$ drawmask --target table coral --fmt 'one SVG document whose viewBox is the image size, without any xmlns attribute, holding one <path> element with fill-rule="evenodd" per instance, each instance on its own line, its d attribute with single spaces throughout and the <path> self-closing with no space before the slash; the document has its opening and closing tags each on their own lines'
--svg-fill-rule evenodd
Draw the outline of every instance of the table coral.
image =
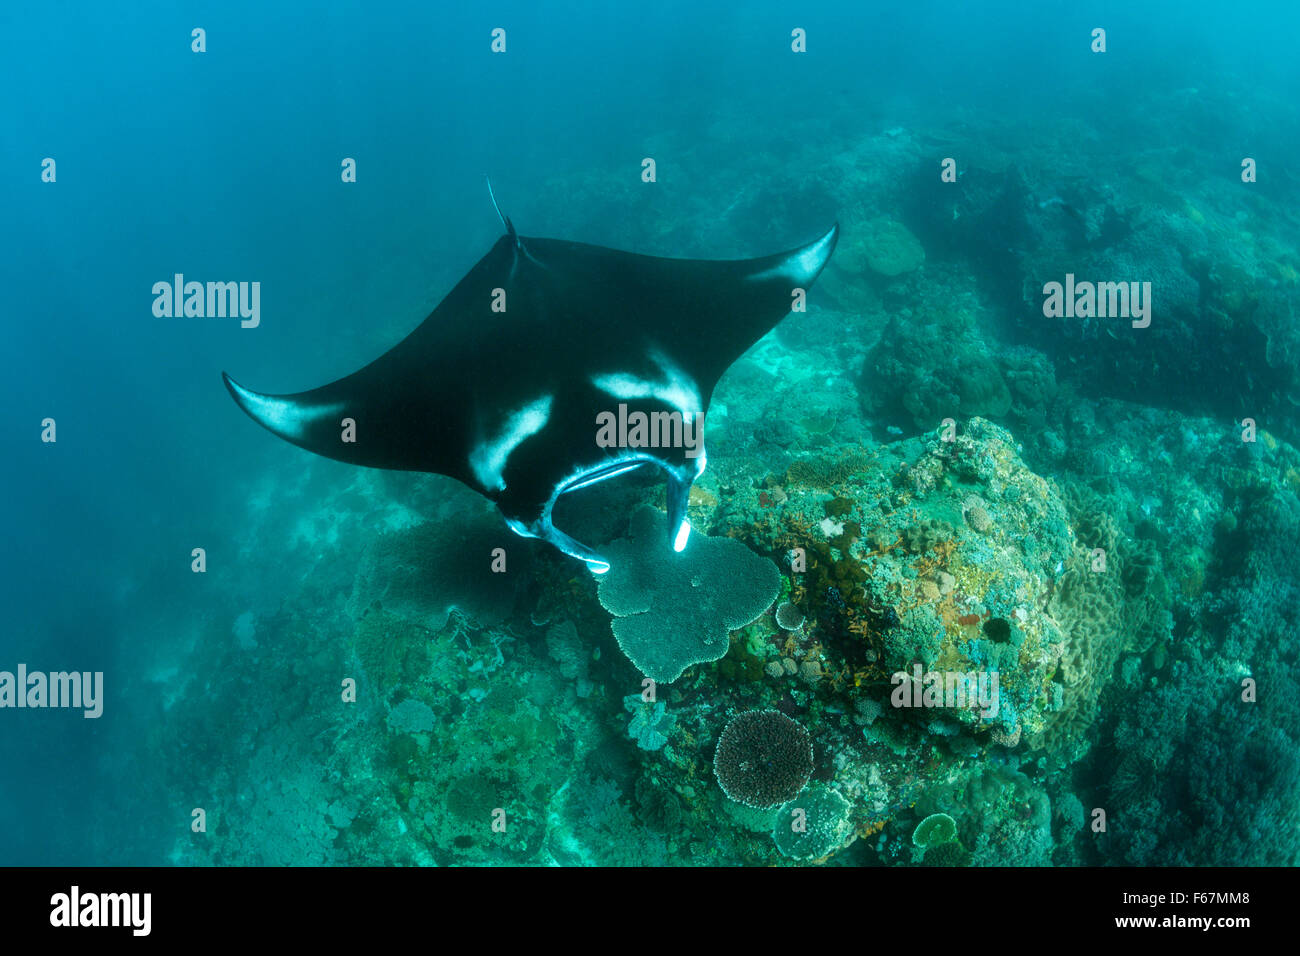
<svg viewBox="0 0 1300 956">
<path fill-rule="evenodd" d="M 632 516 L 629 537 L 611 542 L 606 551 L 612 568 L 600 578 L 598 596 L 602 606 L 614 616 L 611 627 L 621 649 L 644 674 L 659 683 L 675 682 L 690 665 L 718 660 L 727 653 L 729 632 L 749 624 L 770 607 L 780 590 L 780 575 L 775 565 L 736 540 L 694 534 L 683 552 L 675 554 L 667 544 L 662 515 L 652 508 L 641 508 Z"/>
</svg>

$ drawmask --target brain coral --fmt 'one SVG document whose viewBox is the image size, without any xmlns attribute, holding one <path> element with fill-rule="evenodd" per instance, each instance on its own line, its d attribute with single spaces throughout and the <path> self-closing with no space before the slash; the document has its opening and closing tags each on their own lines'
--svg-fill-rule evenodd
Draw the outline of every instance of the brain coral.
<svg viewBox="0 0 1300 956">
<path fill-rule="evenodd" d="M 1113 560 L 1119 538 L 1119 532 L 1114 519 L 1107 511 L 1099 495 L 1084 486 L 1068 485 L 1063 491 L 1063 496 L 1070 511 L 1077 541 L 1089 550 L 1100 548 L 1106 552 L 1109 560 Z"/>
<path fill-rule="evenodd" d="M 1098 700 L 1123 648 L 1123 642 L 1118 633 L 1120 604 L 1117 576 L 1094 573 L 1091 569 L 1091 555 L 1082 548 L 1077 548 L 1066 564 L 1049 605 L 1049 611 L 1059 623 L 1066 637 L 1058 673 L 1062 697 L 1043 734 L 1031 734 L 1029 744 L 1032 749 L 1058 749 L 1070 742 L 1082 742 L 1096 715 Z"/>
<path fill-rule="evenodd" d="M 797 797 L 783 805 L 777 814 L 772 836 L 779 851 L 786 857 L 797 860 L 817 860 L 844 846 L 855 834 L 849 817 L 850 803 L 837 791 L 822 784 L 815 784 Z"/>
<path fill-rule="evenodd" d="M 694 534 L 683 552 L 674 553 L 668 545 L 662 513 L 643 506 L 631 518 L 630 537 L 611 542 L 606 549 L 611 569 L 599 578 L 598 595 L 602 606 L 615 616 L 611 627 L 621 649 L 645 675 L 662 684 L 674 681 L 691 665 L 723 658 L 729 646 L 729 632 L 752 622 L 772 604 L 781 588 L 778 569 L 770 560 L 757 556 L 739 541 Z"/>
<path fill-rule="evenodd" d="M 801 725 L 776 710 L 742 712 L 730 721 L 720 737 L 714 757 L 715 775 L 723 792 L 732 800 L 760 810 L 774 807 L 799 795 L 813 771 L 813 753 L 809 734 Z"/>
<path fill-rule="evenodd" d="M 1030 735 L 1029 747 L 1057 749 L 1066 743 L 1085 747 L 1089 728 L 1099 714 L 1100 698 L 1125 650 L 1145 652 L 1167 637 L 1172 629 L 1171 598 L 1158 547 L 1152 539 L 1128 539 L 1112 514 L 1121 512 L 1122 502 L 1112 501 L 1082 485 L 1072 485 L 1063 490 L 1075 528 L 1076 546 L 1067 561 L 1048 609 L 1067 635 L 1059 671 L 1061 701 L 1044 734 Z M 1093 548 L 1106 550 L 1105 566 L 1094 563 Z"/>
</svg>

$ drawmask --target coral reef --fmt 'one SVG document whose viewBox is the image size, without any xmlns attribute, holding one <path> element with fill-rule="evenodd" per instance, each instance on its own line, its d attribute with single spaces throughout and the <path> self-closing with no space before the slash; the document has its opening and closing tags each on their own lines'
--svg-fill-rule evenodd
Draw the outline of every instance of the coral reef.
<svg viewBox="0 0 1300 956">
<path fill-rule="evenodd" d="M 873 417 L 923 430 L 937 427 L 943 419 L 978 416 L 1000 420 L 1012 410 L 1013 398 L 999 364 L 988 353 L 969 315 L 952 308 L 923 315 L 912 315 L 909 310 L 893 317 L 864 364 L 860 390 L 865 409 Z"/>
<path fill-rule="evenodd" d="M 725 242 L 799 227 L 801 202 L 845 209 L 842 246 L 802 313 L 793 315 L 726 373 L 710 404 L 710 464 L 690 495 L 691 541 L 681 555 L 669 549 L 657 487 L 604 492 L 591 520 L 614 566 L 600 578 L 501 532 L 500 519 L 400 474 L 330 489 L 325 472 L 308 472 L 322 508 L 281 523 L 264 503 L 244 548 L 282 539 L 311 574 L 285 575 L 273 602 L 226 607 L 197 633 L 189 670 L 212 675 L 209 704 L 177 692 L 157 747 L 187 800 L 210 803 L 210 832 L 181 840 L 174 856 L 183 863 L 954 866 L 1294 864 L 1300 785 L 1300 711 L 1288 690 L 1300 680 L 1289 640 L 1299 625 L 1300 454 L 1294 447 L 1300 334 L 1294 321 L 1300 260 L 1274 214 L 1211 194 L 1175 194 L 1165 173 L 1191 167 L 1163 152 L 1101 192 L 1086 187 L 1081 165 L 1100 158 L 1041 153 L 1015 166 L 985 130 L 870 130 L 791 158 L 797 173 L 766 167 L 783 188 L 739 190 L 729 219 L 705 217 L 707 188 L 686 206 Z M 1082 279 L 1151 277 L 1160 308 L 1148 329 L 1094 316 L 1045 318 L 1041 284 L 1069 271 Z M 652 222 L 653 243 L 681 240 L 683 220 L 664 221 L 614 174 L 556 176 L 553 194 L 616 195 Z M 936 200 L 931 154 L 980 155 Z M 488 554 L 506 546 L 510 572 L 492 574 Z M 357 681 L 355 702 L 337 701 L 340 677 Z M 1256 441 L 1242 438 L 1245 415 L 1259 427 Z"/>
<path fill-rule="evenodd" d="M 920 268 L 925 260 L 925 253 L 920 241 L 901 223 L 882 215 L 862 222 L 847 224 L 836 256 L 830 266 L 835 271 L 851 275 L 866 268 L 882 277 L 893 278 Z"/>
</svg>

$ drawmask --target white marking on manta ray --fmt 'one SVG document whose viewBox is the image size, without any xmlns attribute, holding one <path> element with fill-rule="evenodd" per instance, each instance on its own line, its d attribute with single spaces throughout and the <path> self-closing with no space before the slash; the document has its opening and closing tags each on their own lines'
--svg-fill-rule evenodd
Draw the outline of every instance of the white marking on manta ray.
<svg viewBox="0 0 1300 956">
<path fill-rule="evenodd" d="M 775 266 L 746 277 L 751 281 L 763 281 L 776 278 L 783 278 L 797 284 L 805 283 L 811 280 L 826 263 L 830 256 L 829 248 L 835 240 L 835 230 L 831 230 L 819 240 L 806 247 Z"/>
<path fill-rule="evenodd" d="M 683 551 L 688 541 L 691 530 L 691 526 L 689 520 L 683 519 L 675 536 L 673 546 L 675 552 L 679 552 Z"/>
<path fill-rule="evenodd" d="M 237 384 L 232 383 L 250 413 L 274 432 L 288 439 L 304 439 L 307 426 L 317 423 L 323 419 L 333 418 L 344 411 L 346 405 L 342 402 L 316 406 L 303 405 L 288 399 L 265 395 L 250 391 Z"/>
<path fill-rule="evenodd" d="M 697 384 L 663 353 L 657 349 L 652 349 L 647 356 L 658 366 L 665 379 L 661 382 L 648 381 L 629 373 L 610 373 L 591 376 L 592 384 L 613 397 L 625 401 L 653 398 L 663 402 L 681 413 L 685 424 L 691 424 L 702 405 Z"/>
<path fill-rule="evenodd" d="M 503 471 L 509 456 L 523 441 L 542 430 L 549 420 L 553 396 L 546 395 L 524 406 L 510 415 L 496 438 L 476 445 L 469 455 L 469 464 L 477 479 L 485 489 L 498 492 L 506 489 Z"/>
</svg>

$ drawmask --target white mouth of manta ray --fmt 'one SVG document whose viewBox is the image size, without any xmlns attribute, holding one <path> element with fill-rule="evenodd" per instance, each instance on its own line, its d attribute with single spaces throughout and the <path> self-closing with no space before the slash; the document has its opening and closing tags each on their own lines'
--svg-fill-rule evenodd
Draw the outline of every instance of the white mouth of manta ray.
<svg viewBox="0 0 1300 956">
<path fill-rule="evenodd" d="M 668 474 L 667 498 L 670 522 L 676 522 L 673 546 L 675 552 L 681 552 L 686 546 L 692 529 L 686 511 L 692 484 L 706 469 L 707 457 L 701 444 L 701 454 L 688 466 L 674 466 L 656 457 L 642 453 L 627 454 L 579 471 L 556 486 L 538 519 L 527 525 L 515 519 L 505 518 L 509 528 L 521 536 L 545 540 L 567 555 L 584 561 L 595 574 L 607 573 L 610 563 L 591 548 L 580 543 L 554 526 L 552 512 L 556 502 L 561 496 L 619 476 L 646 465 L 656 465 Z"/>
</svg>

